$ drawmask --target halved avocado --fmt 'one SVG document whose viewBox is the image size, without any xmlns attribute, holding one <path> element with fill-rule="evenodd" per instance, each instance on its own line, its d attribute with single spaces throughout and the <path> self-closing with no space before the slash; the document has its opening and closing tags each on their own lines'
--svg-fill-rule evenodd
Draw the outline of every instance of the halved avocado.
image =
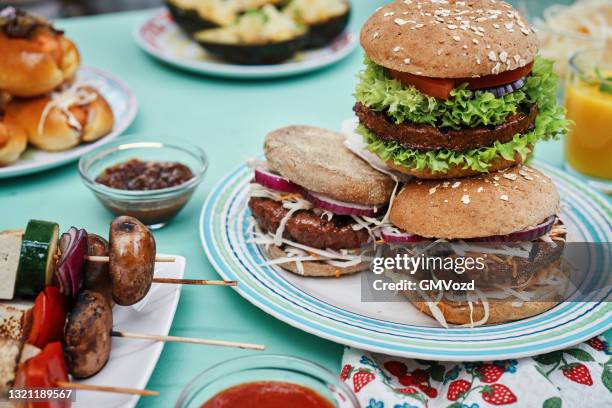
<svg viewBox="0 0 612 408">
<path fill-rule="evenodd" d="M 200 40 L 196 37 L 196 41 L 208 52 L 227 61 L 239 64 L 248 65 L 264 65 L 281 63 L 293 57 L 299 50 L 303 48 L 307 40 L 307 33 L 285 41 L 260 44 L 240 44 L 218 43 Z"/>
<path fill-rule="evenodd" d="M 171 0 L 166 0 L 165 3 L 170 13 L 177 24 L 185 33 L 191 36 L 198 31 L 221 27 L 218 23 L 207 19 L 200 15 L 200 14 L 196 9 L 190 8 L 184 8 L 175 3 Z"/>
<path fill-rule="evenodd" d="M 340 15 L 334 16 L 324 21 L 309 25 L 309 32 L 307 37 L 306 48 L 320 48 L 328 45 L 343 32 L 349 23 L 351 10 L 350 6 L 345 13 Z"/>
</svg>

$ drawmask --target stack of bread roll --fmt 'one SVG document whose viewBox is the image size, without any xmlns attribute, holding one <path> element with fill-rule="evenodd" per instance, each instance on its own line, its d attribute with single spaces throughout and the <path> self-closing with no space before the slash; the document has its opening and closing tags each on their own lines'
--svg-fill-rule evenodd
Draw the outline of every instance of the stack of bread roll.
<svg viewBox="0 0 612 408">
<path fill-rule="evenodd" d="M 18 160 L 29 144 L 36 148 L 48 151 L 61 151 L 73 148 L 81 143 L 95 141 L 111 132 L 114 122 L 113 112 L 108 103 L 92 85 L 75 80 L 80 64 L 80 56 L 75 44 L 47 21 L 11 7 L 0 10 L 0 102 L 0 166 L 6 166 Z"/>
</svg>

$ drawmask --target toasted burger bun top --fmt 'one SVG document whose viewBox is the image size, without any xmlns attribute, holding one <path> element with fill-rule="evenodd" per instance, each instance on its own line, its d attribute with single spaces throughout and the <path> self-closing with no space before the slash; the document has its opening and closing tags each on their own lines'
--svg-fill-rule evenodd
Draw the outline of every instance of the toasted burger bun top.
<svg viewBox="0 0 612 408">
<path fill-rule="evenodd" d="M 390 214 L 391 223 L 402 230 L 428 238 L 459 239 L 475 238 L 510 234 L 538 224 L 550 216 L 555 215 L 559 206 L 559 195 L 550 179 L 538 171 L 525 166 L 518 166 L 506 170 L 474 177 L 444 181 L 427 181 L 408 183 L 395 199 Z"/>
<path fill-rule="evenodd" d="M 319 128 L 307 126 L 290 126 L 273 131 L 267 135 L 264 144 L 264 150 L 269 169 L 310 191 L 322 194 L 337 200 L 369 206 L 382 206 L 388 203 L 395 184 L 391 178 L 371 168 L 367 163 L 344 147 L 344 136 L 338 133 Z"/>
<path fill-rule="evenodd" d="M 533 60 L 539 48 L 536 35 L 527 22 L 513 7 L 503 1 L 487 0 L 444 1 L 418 0 L 398 0 L 376 11 L 365 24 L 361 33 L 361 43 L 367 55 L 377 64 L 390 69 L 422 76 L 442 78 L 467 78 L 477 76 L 494 75 L 525 66 Z"/>
</svg>

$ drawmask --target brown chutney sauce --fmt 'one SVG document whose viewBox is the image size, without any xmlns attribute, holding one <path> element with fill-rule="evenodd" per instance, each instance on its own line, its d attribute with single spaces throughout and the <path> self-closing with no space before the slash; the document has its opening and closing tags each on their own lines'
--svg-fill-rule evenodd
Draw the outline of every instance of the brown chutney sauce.
<svg viewBox="0 0 612 408">
<path fill-rule="evenodd" d="M 183 164 L 176 162 L 143 161 L 138 159 L 132 159 L 115 164 L 105 169 L 95 180 L 98 183 L 116 189 L 137 191 L 158 190 L 178 186 L 190 180 L 194 177 L 190 168 Z"/>
</svg>

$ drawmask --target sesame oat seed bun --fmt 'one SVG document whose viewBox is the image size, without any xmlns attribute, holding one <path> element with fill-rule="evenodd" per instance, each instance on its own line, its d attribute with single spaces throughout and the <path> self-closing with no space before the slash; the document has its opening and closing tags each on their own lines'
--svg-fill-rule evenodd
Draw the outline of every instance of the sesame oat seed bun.
<svg viewBox="0 0 612 408">
<path fill-rule="evenodd" d="M 371 16 L 361 31 L 361 44 L 368 56 L 377 64 L 387 68 L 416 75 L 441 78 L 465 78 L 497 74 L 522 67 L 532 62 L 538 51 L 538 41 L 535 33 L 526 20 L 507 2 L 491 0 L 467 0 L 463 1 L 445 0 L 398 0 L 380 9 Z"/>
<path fill-rule="evenodd" d="M 312 192 L 319 193 L 341 201 L 370 206 L 383 206 L 388 203 L 395 184 L 390 177 L 375 170 L 344 146 L 344 136 L 338 133 L 319 128 L 307 126 L 289 126 L 271 132 L 266 138 L 264 144 L 265 157 L 271 170 Z"/>
<path fill-rule="evenodd" d="M 429 238 L 456 239 L 475 238 L 510 234 L 538 224 L 557 213 L 559 205 L 559 195 L 552 181 L 539 171 L 526 166 L 517 166 L 503 171 L 462 179 L 417 181 L 407 184 L 397 196 L 390 211 L 390 222 L 401 230 Z"/>
<path fill-rule="evenodd" d="M 301 276 L 310 277 L 339 277 L 345 275 L 353 274 L 364 270 L 369 267 L 369 263 L 362 263 L 351 267 L 341 268 L 318 261 L 308 261 L 303 263 L 303 273 L 299 271 L 299 270 L 295 262 L 280 264 L 279 266 L 288 271 Z M 266 252 L 272 260 L 286 257 L 287 253 L 283 249 L 276 246 L 270 246 L 266 248 Z"/>
</svg>

